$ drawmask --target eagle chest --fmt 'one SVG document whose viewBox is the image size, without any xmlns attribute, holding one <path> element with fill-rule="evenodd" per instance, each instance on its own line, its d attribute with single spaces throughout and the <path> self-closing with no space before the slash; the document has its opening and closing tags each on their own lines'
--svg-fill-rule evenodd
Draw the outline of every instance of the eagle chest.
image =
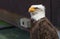
<svg viewBox="0 0 60 39">
<path fill-rule="evenodd" d="M 44 18 L 35 23 L 33 28 L 31 29 L 30 34 L 31 39 L 58 39 L 58 36 L 56 30 L 52 24 L 46 19 L 48 18 Z"/>
</svg>

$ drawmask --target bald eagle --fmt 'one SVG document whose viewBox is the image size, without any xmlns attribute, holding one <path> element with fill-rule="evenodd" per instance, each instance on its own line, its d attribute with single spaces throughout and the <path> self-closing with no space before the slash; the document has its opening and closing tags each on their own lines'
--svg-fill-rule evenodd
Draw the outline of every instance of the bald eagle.
<svg viewBox="0 0 60 39">
<path fill-rule="evenodd" d="M 30 38 L 33 39 L 58 39 L 58 35 L 56 30 L 57 30 L 50 22 L 45 15 L 45 7 L 41 4 L 39 5 L 31 5 L 31 6 L 28 10 L 29 14 L 30 12 L 31 18 L 31 19 L 35 20 L 33 22 L 33 24 L 30 30 Z"/>
</svg>

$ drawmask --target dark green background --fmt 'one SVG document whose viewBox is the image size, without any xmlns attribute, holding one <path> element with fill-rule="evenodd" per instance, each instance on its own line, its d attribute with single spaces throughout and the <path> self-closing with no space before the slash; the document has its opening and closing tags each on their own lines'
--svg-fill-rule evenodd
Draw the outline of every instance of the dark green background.
<svg viewBox="0 0 60 39">
<path fill-rule="evenodd" d="M 0 39 L 29 39 L 30 35 L 29 37 L 29 32 L 27 32 L 18 28 L 12 27 L 14 28 L 8 28 L 13 26 L 5 22 L 0 20 L 0 27 L 3 26 L 4 27 L 8 27 L 4 29 L 0 29 Z"/>
</svg>

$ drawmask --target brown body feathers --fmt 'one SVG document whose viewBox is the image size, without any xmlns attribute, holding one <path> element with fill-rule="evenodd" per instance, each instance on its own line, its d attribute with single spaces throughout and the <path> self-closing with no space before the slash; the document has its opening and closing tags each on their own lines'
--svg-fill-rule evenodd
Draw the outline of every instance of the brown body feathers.
<svg viewBox="0 0 60 39">
<path fill-rule="evenodd" d="M 34 23 L 34 26 L 33 24 L 34 28 L 33 26 L 32 29 L 30 31 L 30 38 L 33 39 L 59 39 L 58 36 L 56 29 L 49 21 L 46 17 L 44 18 L 43 18 L 40 20 Z"/>
</svg>

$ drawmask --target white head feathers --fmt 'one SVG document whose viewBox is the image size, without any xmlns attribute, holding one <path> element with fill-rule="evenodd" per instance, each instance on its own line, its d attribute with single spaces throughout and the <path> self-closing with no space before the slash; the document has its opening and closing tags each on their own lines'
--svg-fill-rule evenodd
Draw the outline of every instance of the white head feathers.
<svg viewBox="0 0 60 39">
<path fill-rule="evenodd" d="M 31 7 L 37 7 L 41 9 L 45 10 L 45 5 L 44 7 L 41 3 L 40 5 L 31 5 Z"/>
<path fill-rule="evenodd" d="M 29 9 L 32 20 L 33 19 L 36 21 L 40 20 L 41 18 L 45 17 L 45 7 L 41 4 L 39 5 L 31 5 L 30 9 Z M 33 7 L 33 8 L 32 9 L 32 7 Z"/>
</svg>

